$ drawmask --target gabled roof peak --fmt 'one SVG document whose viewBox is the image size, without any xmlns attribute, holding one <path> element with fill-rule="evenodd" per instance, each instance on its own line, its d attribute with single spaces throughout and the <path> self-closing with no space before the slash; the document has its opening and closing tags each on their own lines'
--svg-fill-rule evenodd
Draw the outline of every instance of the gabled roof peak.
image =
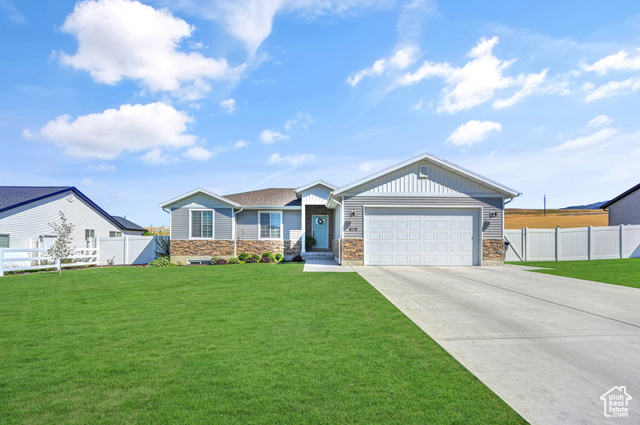
<svg viewBox="0 0 640 425">
<path fill-rule="evenodd" d="M 334 191 L 337 187 L 325 181 L 320 179 L 300 187 L 296 188 L 296 193 L 299 193 L 303 191 L 318 185 L 321 185 L 326 187 Z"/>
</svg>

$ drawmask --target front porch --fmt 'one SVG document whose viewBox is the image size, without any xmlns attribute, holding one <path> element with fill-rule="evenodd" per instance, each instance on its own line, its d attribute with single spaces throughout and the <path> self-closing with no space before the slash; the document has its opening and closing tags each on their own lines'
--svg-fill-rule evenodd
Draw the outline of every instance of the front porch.
<svg viewBox="0 0 640 425">
<path fill-rule="evenodd" d="M 334 210 L 330 209 L 323 205 L 303 205 L 304 229 L 305 238 L 311 236 L 318 242 L 313 247 L 303 244 L 303 253 L 333 253 L 332 244 L 334 237 Z"/>
</svg>

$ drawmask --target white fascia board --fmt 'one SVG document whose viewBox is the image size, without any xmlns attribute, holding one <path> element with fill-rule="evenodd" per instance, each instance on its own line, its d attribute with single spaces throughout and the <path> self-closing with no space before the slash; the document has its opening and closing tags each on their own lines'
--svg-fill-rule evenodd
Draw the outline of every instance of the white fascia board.
<svg viewBox="0 0 640 425">
<path fill-rule="evenodd" d="M 303 191 L 318 185 L 321 185 L 326 187 L 334 191 L 337 187 L 331 184 L 330 184 L 323 180 L 316 180 L 316 181 L 300 187 L 296 189 L 296 193 L 299 193 Z"/>
<path fill-rule="evenodd" d="M 363 184 L 412 164 L 425 160 L 435 163 L 450 171 L 464 176 L 489 187 L 510 197 L 516 197 L 521 195 L 521 193 L 513 189 L 466 169 L 428 153 L 425 153 L 365 177 L 345 186 L 341 187 L 334 191 L 333 195 L 343 194 L 348 191 Z"/>
<path fill-rule="evenodd" d="M 201 193 L 206 195 L 237 208 L 241 208 L 242 206 L 228 199 L 214 193 L 201 188 L 198 188 L 191 191 L 172 199 L 158 205 L 162 208 L 165 208 L 179 201 L 194 195 L 198 193 Z"/>
<path fill-rule="evenodd" d="M 245 211 L 250 210 L 302 210 L 302 206 L 244 206 L 243 208 Z"/>
</svg>

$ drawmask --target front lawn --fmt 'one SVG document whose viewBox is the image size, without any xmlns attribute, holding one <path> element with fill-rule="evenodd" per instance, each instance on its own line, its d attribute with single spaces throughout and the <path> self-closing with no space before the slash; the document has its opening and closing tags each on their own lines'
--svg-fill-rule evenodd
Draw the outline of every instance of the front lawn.
<svg viewBox="0 0 640 425">
<path fill-rule="evenodd" d="M 75 424 L 116 423 L 169 424 L 215 423 L 314 424 L 523 423 L 523 419 L 355 273 L 302 273 L 302 264 L 259 264 L 251 265 L 159 268 L 114 268 L 64 271 L 61 278 L 55 273 L 0 277 L 0 424 L 26 423 Z"/>
<path fill-rule="evenodd" d="M 529 262 L 510 262 L 509 264 L 547 268 L 549 270 L 535 270 L 535 272 L 587 280 L 595 281 L 636 288 L 640 288 L 640 258 L 632 258 L 630 259 L 596 260 L 589 261 Z"/>
</svg>

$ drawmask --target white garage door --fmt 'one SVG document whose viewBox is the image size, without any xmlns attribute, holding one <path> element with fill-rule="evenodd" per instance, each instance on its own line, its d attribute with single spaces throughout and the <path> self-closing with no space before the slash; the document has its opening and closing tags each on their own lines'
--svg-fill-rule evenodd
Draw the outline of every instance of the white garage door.
<svg viewBox="0 0 640 425">
<path fill-rule="evenodd" d="M 460 209 L 366 208 L 365 217 L 365 265 L 478 265 L 478 210 Z"/>
</svg>

